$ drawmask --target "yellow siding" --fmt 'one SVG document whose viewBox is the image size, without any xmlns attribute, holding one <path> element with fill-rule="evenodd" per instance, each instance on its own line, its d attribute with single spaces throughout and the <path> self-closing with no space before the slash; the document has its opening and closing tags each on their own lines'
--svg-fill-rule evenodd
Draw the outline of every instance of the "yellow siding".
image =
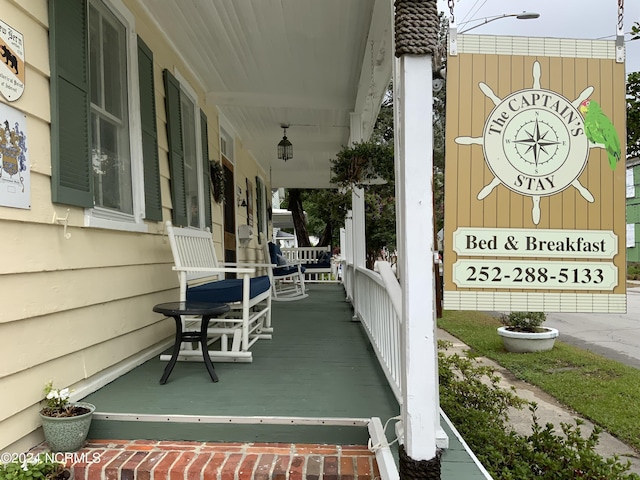
<svg viewBox="0 0 640 480">
<path fill-rule="evenodd" d="M 51 379 L 57 387 L 78 385 L 85 380 L 98 378 L 109 368 L 173 336 L 173 323 L 150 310 L 155 303 L 177 299 L 177 277 L 171 270 L 172 258 L 162 222 L 147 222 L 148 234 L 84 227 L 84 209 L 51 203 L 51 161 L 48 28 L 48 0 L 0 0 L 4 21 L 23 34 L 25 40 L 26 80 L 23 96 L 9 105 L 25 114 L 31 178 L 31 210 L 0 207 L 0 242 L 4 254 L 0 263 L 0 288 L 4 305 L 0 314 L 0 392 L 13 392 L 0 403 L 0 451 L 29 447 L 42 439 L 38 414 L 44 384 Z M 209 158 L 220 160 L 218 113 L 216 107 L 205 102 L 205 92 L 182 59 L 134 0 L 124 0 L 136 19 L 136 32 L 153 51 L 163 218 L 171 219 L 170 177 L 162 69 L 178 70 L 196 92 L 199 105 L 207 115 L 209 131 Z M 247 177 L 255 187 L 255 175 L 266 177 L 238 140 L 236 146 L 236 183 L 244 187 Z M 214 240 L 221 253 L 222 233 L 222 207 L 214 202 L 212 206 Z M 54 218 L 68 215 L 70 239 L 64 239 L 62 226 L 54 223 Z M 245 252 L 239 248 L 239 258 L 256 258 L 257 244 L 254 239 Z M 246 223 L 245 209 L 238 209 L 237 224 Z"/>
</svg>

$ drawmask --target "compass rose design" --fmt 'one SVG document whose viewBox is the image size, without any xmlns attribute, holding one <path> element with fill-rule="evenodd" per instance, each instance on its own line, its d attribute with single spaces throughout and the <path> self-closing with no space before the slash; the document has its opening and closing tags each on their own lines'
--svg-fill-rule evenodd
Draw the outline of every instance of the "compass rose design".
<svg viewBox="0 0 640 480">
<path fill-rule="evenodd" d="M 499 98 L 487 84 L 480 82 L 479 89 L 496 105 L 486 120 L 482 137 L 459 136 L 454 140 L 461 145 L 482 144 L 485 162 L 495 177 L 477 193 L 477 200 L 484 200 L 500 183 L 513 192 L 532 198 L 532 220 L 537 225 L 540 221 L 540 197 L 558 194 L 571 186 L 577 189 L 583 198 L 590 203 L 594 202 L 593 194 L 577 180 L 586 166 L 590 148 L 604 146 L 590 143 L 585 134 L 584 120 L 578 110 L 580 103 L 591 96 L 594 89 L 591 85 L 584 89 L 576 99 L 572 101 L 553 91 L 542 89 L 540 85 L 541 67 L 537 60 L 532 66 L 532 88 L 515 91 L 503 99 Z"/>
<path fill-rule="evenodd" d="M 521 129 L 516 136 L 514 143 L 526 147 L 525 151 L 521 153 L 520 149 L 516 147 L 517 151 L 524 160 L 531 163 L 529 155 L 531 156 L 533 162 L 537 167 L 539 163 L 544 163 L 543 154 L 547 156 L 549 160 L 552 156 L 552 151 L 551 147 L 557 146 L 561 143 L 551 127 L 540 121 L 536 118 L 535 123 L 531 132 L 525 128 Z M 553 134 L 556 140 L 549 140 Z M 524 137 L 519 136 L 522 131 L 524 133 Z M 548 127 L 545 130 L 544 126 Z"/>
</svg>

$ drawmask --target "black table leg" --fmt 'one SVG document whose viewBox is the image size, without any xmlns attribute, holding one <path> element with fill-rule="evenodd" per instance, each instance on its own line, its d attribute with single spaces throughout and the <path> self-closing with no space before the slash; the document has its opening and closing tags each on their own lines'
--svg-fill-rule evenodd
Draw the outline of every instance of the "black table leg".
<svg viewBox="0 0 640 480">
<path fill-rule="evenodd" d="M 201 323 L 200 342 L 201 348 L 203 355 L 203 359 L 206 367 L 213 382 L 218 382 L 219 380 L 216 373 L 208 352 L 207 335 L 208 326 L 209 322 L 212 317 L 207 315 L 203 315 Z"/>
<path fill-rule="evenodd" d="M 176 337 L 173 349 L 172 356 L 169 362 L 166 366 L 163 374 L 160 380 L 160 384 L 164 385 L 165 384 L 175 365 L 180 351 L 182 340 L 182 324 L 180 315 L 172 316 L 176 323 Z"/>
</svg>

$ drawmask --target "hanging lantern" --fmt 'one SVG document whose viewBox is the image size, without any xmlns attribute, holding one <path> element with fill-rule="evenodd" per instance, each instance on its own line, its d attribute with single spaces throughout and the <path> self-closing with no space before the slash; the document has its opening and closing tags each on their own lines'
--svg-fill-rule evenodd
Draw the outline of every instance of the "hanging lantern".
<svg viewBox="0 0 640 480">
<path fill-rule="evenodd" d="M 293 157 L 293 151 L 291 142 L 287 139 L 286 132 L 288 125 L 282 125 L 284 132 L 283 139 L 279 142 L 277 147 L 278 151 L 278 159 L 284 160 L 285 162 Z"/>
</svg>

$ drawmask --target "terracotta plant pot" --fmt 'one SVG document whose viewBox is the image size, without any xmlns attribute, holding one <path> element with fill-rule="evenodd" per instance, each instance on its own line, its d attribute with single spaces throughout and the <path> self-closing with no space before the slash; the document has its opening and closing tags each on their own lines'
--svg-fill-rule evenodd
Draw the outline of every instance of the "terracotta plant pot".
<svg viewBox="0 0 640 480">
<path fill-rule="evenodd" d="M 41 419 L 45 438 L 51 450 L 55 452 L 70 452 L 78 450 L 83 446 L 88 434 L 93 414 L 95 410 L 95 406 L 91 404 L 83 402 L 75 402 L 73 405 L 86 408 L 89 412 L 81 415 L 66 417 L 52 417 L 44 415 L 40 412 Z"/>
<path fill-rule="evenodd" d="M 539 327 L 545 331 L 533 333 L 513 331 L 506 327 L 498 327 L 498 334 L 502 337 L 503 345 L 507 351 L 517 353 L 525 353 L 551 350 L 559 333 L 558 329 L 547 327 Z"/>
</svg>

